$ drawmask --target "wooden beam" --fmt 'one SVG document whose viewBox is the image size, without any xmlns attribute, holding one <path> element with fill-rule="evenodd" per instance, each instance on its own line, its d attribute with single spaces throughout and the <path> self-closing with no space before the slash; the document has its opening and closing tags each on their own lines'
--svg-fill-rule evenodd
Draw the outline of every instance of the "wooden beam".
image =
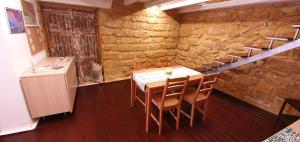
<svg viewBox="0 0 300 142">
<path fill-rule="evenodd" d="M 132 4 L 138 2 L 138 0 L 124 0 L 124 5 L 127 6 Z"/>
<path fill-rule="evenodd" d="M 38 1 L 49 2 L 60 3 L 67 4 L 78 5 L 92 7 L 102 8 L 106 9 L 110 9 L 112 6 L 112 1 L 114 0 L 36 0 Z"/>
<path fill-rule="evenodd" d="M 299 0 L 232 0 L 228 1 L 214 3 L 201 5 L 197 5 L 192 7 L 182 8 L 179 11 L 179 13 L 186 13 L 200 11 L 210 10 L 215 9 L 226 8 L 230 8 L 234 7 L 250 5 L 261 4 L 266 4 L 282 2 L 299 2 Z"/>
<path fill-rule="evenodd" d="M 150 7 L 159 5 L 165 3 L 173 1 L 174 0 L 153 0 L 155 1 L 148 2 L 143 5 L 147 8 L 149 8 Z"/>
<path fill-rule="evenodd" d="M 124 0 L 124 5 L 127 6 L 128 6 L 135 3 L 139 2 L 143 2 L 143 3 L 151 1 L 152 0 Z"/>
</svg>

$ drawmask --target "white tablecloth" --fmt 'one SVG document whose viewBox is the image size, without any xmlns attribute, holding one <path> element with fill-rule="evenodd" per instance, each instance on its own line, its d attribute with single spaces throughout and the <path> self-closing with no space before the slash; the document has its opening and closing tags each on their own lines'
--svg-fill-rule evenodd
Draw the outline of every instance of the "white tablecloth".
<svg viewBox="0 0 300 142">
<path fill-rule="evenodd" d="M 151 83 L 157 82 L 164 81 L 168 78 L 171 78 L 184 77 L 188 75 L 191 76 L 200 75 L 201 73 L 192 69 L 190 69 L 185 67 L 182 67 L 178 68 L 172 69 L 172 74 L 170 75 L 166 75 L 165 70 L 161 70 L 145 72 L 141 73 L 134 73 L 133 75 L 133 79 L 136 83 L 139 88 L 143 91 L 145 91 L 145 88 L 146 84 Z"/>
</svg>

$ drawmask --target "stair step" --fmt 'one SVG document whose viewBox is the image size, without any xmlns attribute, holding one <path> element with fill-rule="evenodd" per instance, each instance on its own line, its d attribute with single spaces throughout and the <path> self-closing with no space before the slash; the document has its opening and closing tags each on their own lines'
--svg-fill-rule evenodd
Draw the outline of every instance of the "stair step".
<svg viewBox="0 0 300 142">
<path fill-rule="evenodd" d="M 194 70 L 201 72 L 205 72 L 209 70 L 210 69 L 208 69 L 204 67 L 198 67 L 193 69 L 196 69 Z"/>
<path fill-rule="evenodd" d="M 291 41 L 294 39 L 290 38 L 278 37 L 266 37 L 267 39 L 272 40 L 284 41 L 289 42 L 287 41 Z"/>
<path fill-rule="evenodd" d="M 217 59 L 214 61 L 224 64 L 231 63 L 231 60 L 233 59 L 229 58 L 223 58 L 219 59 Z"/>
<path fill-rule="evenodd" d="M 218 64 L 216 63 L 211 63 L 209 64 L 203 64 L 202 66 L 206 67 L 210 69 L 213 69 L 218 67 Z"/>
<path fill-rule="evenodd" d="M 243 57 L 239 56 L 230 54 L 228 56 L 241 59 Z"/>
<path fill-rule="evenodd" d="M 214 65 L 210 64 L 203 64 L 202 66 L 206 68 L 211 69 L 215 67 Z"/>
<path fill-rule="evenodd" d="M 239 58 L 239 59 L 248 58 L 248 54 L 229 54 L 229 56 Z"/>
<path fill-rule="evenodd" d="M 216 60 L 213 62 L 217 62 L 216 63 L 221 65 L 225 65 L 227 63 L 220 61 Z"/>
<path fill-rule="evenodd" d="M 300 28 L 300 24 L 296 24 L 292 26 L 295 28 Z"/>
<path fill-rule="evenodd" d="M 237 52 L 229 53 L 229 55 L 238 56 L 242 58 L 244 58 L 248 57 L 248 51 L 246 52 Z"/>
<path fill-rule="evenodd" d="M 268 47 L 264 47 L 250 46 L 246 46 L 245 48 L 249 49 L 262 51 L 263 50 L 268 50 Z"/>
</svg>

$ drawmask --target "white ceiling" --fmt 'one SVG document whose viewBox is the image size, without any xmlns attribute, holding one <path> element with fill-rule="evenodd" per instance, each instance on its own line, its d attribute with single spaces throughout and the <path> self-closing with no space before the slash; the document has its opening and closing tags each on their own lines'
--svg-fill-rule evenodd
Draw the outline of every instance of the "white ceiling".
<svg viewBox="0 0 300 142">
<path fill-rule="evenodd" d="M 194 4 L 187 7 L 182 5 L 182 6 L 175 9 L 178 9 L 179 13 L 184 13 L 200 11 L 215 9 L 224 8 L 228 8 L 242 6 L 249 5 L 266 4 L 284 2 L 298 2 L 300 5 L 300 0 L 208 0 L 207 2 L 203 2 L 203 0 L 199 0 L 199 2 L 195 3 Z M 113 6 L 112 5 L 113 0 L 37 0 L 40 1 L 45 1 L 49 2 L 62 3 L 87 6 L 109 9 Z M 135 3 L 144 3 L 145 7 L 160 6 L 165 5 L 170 3 L 172 4 L 180 2 L 188 1 L 192 1 L 190 0 L 124 0 L 124 6 L 128 6 Z M 192 0 L 195 1 L 197 0 Z"/>
</svg>

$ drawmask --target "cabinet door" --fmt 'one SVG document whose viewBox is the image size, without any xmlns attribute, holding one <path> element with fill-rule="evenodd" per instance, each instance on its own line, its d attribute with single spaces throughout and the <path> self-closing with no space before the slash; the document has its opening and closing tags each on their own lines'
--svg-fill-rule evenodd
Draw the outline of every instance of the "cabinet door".
<svg viewBox="0 0 300 142">
<path fill-rule="evenodd" d="M 68 111 L 68 102 L 67 93 L 64 76 L 63 74 L 59 75 L 46 75 L 42 76 L 30 77 L 21 78 L 21 80 L 24 92 L 30 112 L 32 118 L 40 117 L 55 114 L 64 112 Z"/>
<path fill-rule="evenodd" d="M 77 82 L 76 68 L 74 60 L 73 60 L 66 74 L 66 83 L 68 88 L 69 102 L 70 100 L 69 105 L 69 111 L 72 112 L 75 99 L 76 92 L 78 83 Z"/>
</svg>

